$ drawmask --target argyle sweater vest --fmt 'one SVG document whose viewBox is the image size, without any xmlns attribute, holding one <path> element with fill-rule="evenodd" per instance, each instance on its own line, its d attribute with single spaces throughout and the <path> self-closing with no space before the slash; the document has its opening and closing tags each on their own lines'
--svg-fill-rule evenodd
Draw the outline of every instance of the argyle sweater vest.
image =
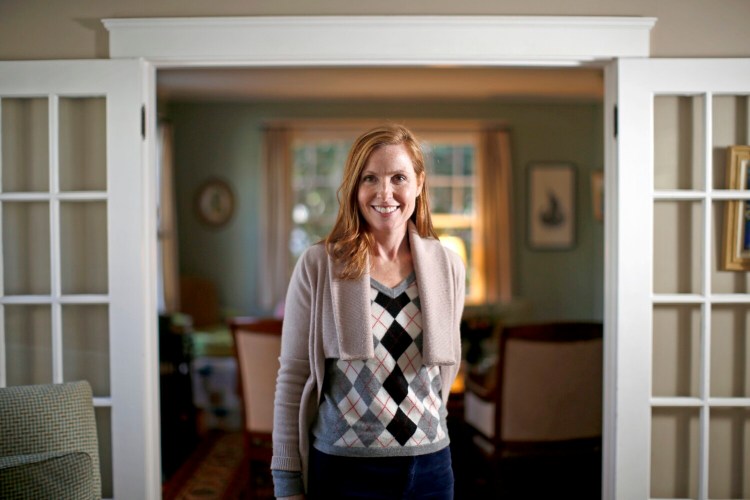
<svg viewBox="0 0 750 500">
<path fill-rule="evenodd" d="M 394 289 L 371 279 L 371 323 L 374 347 L 374 359 L 346 361 L 336 359 L 326 359 L 326 373 L 318 415 L 312 429 L 314 447 L 324 453 L 343 456 L 414 456 L 438 451 L 449 444 L 446 421 L 447 413 L 442 403 L 440 370 L 438 366 L 425 366 L 422 362 L 422 340 L 421 313 L 416 279 L 413 273 Z"/>
</svg>

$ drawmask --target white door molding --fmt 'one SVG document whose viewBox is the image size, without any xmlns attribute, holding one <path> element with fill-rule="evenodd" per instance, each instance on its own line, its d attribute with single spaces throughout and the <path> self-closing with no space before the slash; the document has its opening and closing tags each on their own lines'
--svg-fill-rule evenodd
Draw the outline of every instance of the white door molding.
<svg viewBox="0 0 750 500">
<path fill-rule="evenodd" d="M 160 65 L 177 62 L 179 66 L 199 65 L 295 65 L 306 66 L 329 65 L 418 65 L 429 64 L 554 66 L 577 65 L 623 57 L 648 57 L 650 53 L 650 32 L 657 19 L 646 17 L 543 17 L 521 16 L 311 16 L 303 17 L 174 18 L 108 19 L 102 20 L 110 35 L 110 58 L 142 57 Z"/>
<path fill-rule="evenodd" d="M 462 66 L 524 66 L 529 67 L 602 66 L 616 59 L 650 57 L 650 35 L 657 18 L 643 17 L 543 17 L 521 16 L 311 16 L 296 17 L 182 18 L 106 19 L 102 22 L 110 32 L 110 58 L 143 58 L 157 68 L 180 67 L 227 67 L 420 66 L 439 65 Z M 618 341 L 622 320 L 617 304 L 620 275 L 615 271 L 617 267 L 618 218 L 616 148 L 613 144 L 612 115 L 617 98 L 615 73 L 609 69 L 606 76 L 605 103 L 605 140 L 608 144 L 605 162 L 608 175 L 606 191 L 605 256 L 605 378 L 603 469 L 603 498 L 615 498 L 621 469 L 627 465 L 618 455 L 618 406 L 622 401 L 618 394 Z"/>
</svg>

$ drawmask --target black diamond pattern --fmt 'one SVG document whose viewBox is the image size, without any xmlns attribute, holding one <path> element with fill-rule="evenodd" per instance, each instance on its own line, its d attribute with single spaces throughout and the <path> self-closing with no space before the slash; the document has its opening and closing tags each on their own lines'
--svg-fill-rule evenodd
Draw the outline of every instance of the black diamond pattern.
<svg viewBox="0 0 750 500">
<path fill-rule="evenodd" d="M 399 407 L 393 419 L 386 428 L 403 447 L 414 434 L 417 428 L 417 425 L 409 419 L 403 411 Z"/>
<path fill-rule="evenodd" d="M 397 364 L 383 383 L 383 386 L 388 393 L 394 400 L 396 404 L 400 404 L 408 394 L 408 383 L 403 373 Z"/>
<path fill-rule="evenodd" d="M 413 341 L 412 337 L 408 333 L 397 321 L 394 321 L 383 336 L 381 342 L 396 361 L 397 361 Z"/>
<path fill-rule="evenodd" d="M 380 305 L 394 318 L 397 316 L 404 306 L 408 304 L 411 300 L 405 291 L 395 298 L 388 297 L 385 293 L 379 292 L 374 301 Z"/>
</svg>

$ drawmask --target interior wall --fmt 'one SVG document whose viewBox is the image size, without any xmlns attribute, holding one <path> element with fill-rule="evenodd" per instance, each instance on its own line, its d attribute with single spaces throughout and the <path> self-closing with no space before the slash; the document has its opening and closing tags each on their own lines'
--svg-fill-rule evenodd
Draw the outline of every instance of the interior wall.
<svg viewBox="0 0 750 500">
<path fill-rule="evenodd" d="M 747 28 L 747 20 L 750 15 L 750 3 L 745 0 L 635 0 L 570 0 L 563 2 L 552 0 L 465 0 L 459 3 L 452 0 L 383 0 L 379 2 L 353 2 L 349 0 L 317 0 L 313 2 L 302 0 L 257 0 L 250 2 L 243 0 L 215 0 L 208 2 L 197 0 L 154 0 L 147 2 L 140 0 L 71 0 L 52 2 L 48 0 L 1 0 L 0 5 L 0 60 L 84 58 L 108 58 L 108 35 L 100 21 L 104 18 L 150 17 L 338 15 L 492 15 L 635 16 L 658 17 L 652 36 L 652 55 L 658 57 L 707 56 L 750 56 L 750 32 Z"/>
<path fill-rule="evenodd" d="M 259 309 L 257 243 L 259 239 L 261 128 L 264 120 L 288 118 L 380 118 L 408 123 L 410 118 L 503 120 L 511 131 L 514 184 L 514 295 L 530 300 L 534 317 L 540 319 L 603 319 L 603 224 L 593 218 L 590 188 L 590 171 L 603 168 L 601 103 L 517 102 L 488 101 L 455 103 L 353 102 L 273 102 L 257 103 L 175 102 L 166 107 L 175 129 L 175 164 L 179 227 L 181 272 L 210 278 L 218 284 L 221 303 L 235 313 L 256 314 L 267 312 Z M 577 233 L 575 248 L 564 251 L 533 251 L 526 244 L 526 167 L 535 161 L 562 161 L 574 163 L 577 171 Z M 238 205 L 234 218 L 223 228 L 215 229 L 202 226 L 194 212 L 193 199 L 196 189 L 210 176 L 219 176 L 230 182 L 236 192 Z"/>
</svg>

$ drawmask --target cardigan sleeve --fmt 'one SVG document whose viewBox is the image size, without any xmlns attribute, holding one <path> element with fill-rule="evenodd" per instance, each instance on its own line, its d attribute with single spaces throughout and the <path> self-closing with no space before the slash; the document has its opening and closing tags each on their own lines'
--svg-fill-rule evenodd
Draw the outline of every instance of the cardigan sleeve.
<svg viewBox="0 0 750 500">
<path fill-rule="evenodd" d="M 309 344 L 311 325 L 311 308 L 313 289 L 309 266 L 304 254 L 295 267 L 289 286 L 286 297 L 279 371 L 277 378 L 274 404 L 273 451 L 271 469 L 289 471 L 301 471 L 302 467 L 299 449 L 300 417 L 300 408 L 303 389 L 310 375 Z"/>
</svg>

